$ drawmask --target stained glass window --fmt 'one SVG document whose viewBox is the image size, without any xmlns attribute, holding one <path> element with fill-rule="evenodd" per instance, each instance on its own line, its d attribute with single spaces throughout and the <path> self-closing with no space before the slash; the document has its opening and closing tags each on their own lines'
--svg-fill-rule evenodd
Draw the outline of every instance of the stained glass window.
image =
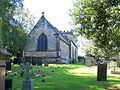
<svg viewBox="0 0 120 90">
<path fill-rule="evenodd" d="M 38 45 L 37 50 L 40 51 L 47 51 L 47 39 L 46 35 L 42 33 L 39 37 L 38 40 Z"/>
</svg>

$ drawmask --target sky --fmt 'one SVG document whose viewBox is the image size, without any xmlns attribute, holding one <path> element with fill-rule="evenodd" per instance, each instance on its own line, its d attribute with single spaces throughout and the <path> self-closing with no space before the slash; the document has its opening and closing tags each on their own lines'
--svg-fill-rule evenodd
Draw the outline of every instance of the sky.
<svg viewBox="0 0 120 90">
<path fill-rule="evenodd" d="M 40 18 L 42 16 L 42 12 L 46 12 L 45 13 L 44 15 L 47 20 L 54 26 L 59 30 L 62 31 L 70 31 L 72 28 L 71 23 L 70 25 L 71 19 L 71 18 L 69 14 L 70 13 L 70 9 L 74 8 L 73 7 L 73 2 L 76 0 L 24 0 L 24 7 L 28 9 L 32 15 L 36 17 L 35 22 L 37 22 Z M 79 41 L 78 39 L 79 43 L 78 41 L 79 46 L 78 51 L 78 55 L 84 56 L 83 48 L 84 46 L 82 44 L 80 39 L 78 37 Z"/>
<path fill-rule="evenodd" d="M 60 30 L 63 31 L 71 30 L 72 27 L 70 25 L 71 17 L 69 15 L 70 11 L 68 10 L 72 9 L 73 4 L 72 1 L 74 0 L 24 0 L 24 7 L 29 9 L 32 15 L 36 17 L 35 23 L 36 22 L 40 19 L 40 18 L 42 14 L 42 12 L 45 12 L 45 14 L 44 14 L 47 20 L 56 27 Z"/>
</svg>

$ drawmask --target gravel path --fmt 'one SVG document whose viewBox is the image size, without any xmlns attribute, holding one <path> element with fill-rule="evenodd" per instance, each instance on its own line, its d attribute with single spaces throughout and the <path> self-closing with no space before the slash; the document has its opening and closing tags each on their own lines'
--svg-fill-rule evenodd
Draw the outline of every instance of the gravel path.
<svg viewBox="0 0 120 90">
<path fill-rule="evenodd" d="M 87 73 L 92 73 L 97 75 L 97 66 L 90 66 L 92 67 L 88 67 L 76 69 L 72 70 L 72 72 L 76 72 Z M 107 69 L 107 75 L 114 76 L 120 76 L 120 75 L 115 74 L 111 74 L 111 69 Z"/>
</svg>

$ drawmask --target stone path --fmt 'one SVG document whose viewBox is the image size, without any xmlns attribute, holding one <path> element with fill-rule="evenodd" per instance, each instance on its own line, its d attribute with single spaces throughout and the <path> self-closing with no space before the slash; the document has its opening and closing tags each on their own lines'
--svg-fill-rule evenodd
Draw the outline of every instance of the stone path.
<svg viewBox="0 0 120 90">
<path fill-rule="evenodd" d="M 89 67 L 81 68 L 77 69 L 73 69 L 72 72 L 77 72 L 86 73 L 90 73 L 97 74 L 97 66 L 93 66 Z M 107 75 L 114 76 L 112 75 L 116 76 L 120 76 L 119 75 L 113 74 L 111 74 L 111 69 L 108 69 L 107 71 Z"/>
</svg>

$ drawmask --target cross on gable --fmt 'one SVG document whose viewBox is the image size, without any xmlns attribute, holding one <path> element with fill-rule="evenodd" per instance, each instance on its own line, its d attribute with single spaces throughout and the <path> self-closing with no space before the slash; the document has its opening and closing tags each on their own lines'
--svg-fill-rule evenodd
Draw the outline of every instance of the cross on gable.
<svg viewBox="0 0 120 90">
<path fill-rule="evenodd" d="M 45 12 L 42 12 L 42 16 L 44 16 Z"/>
</svg>

